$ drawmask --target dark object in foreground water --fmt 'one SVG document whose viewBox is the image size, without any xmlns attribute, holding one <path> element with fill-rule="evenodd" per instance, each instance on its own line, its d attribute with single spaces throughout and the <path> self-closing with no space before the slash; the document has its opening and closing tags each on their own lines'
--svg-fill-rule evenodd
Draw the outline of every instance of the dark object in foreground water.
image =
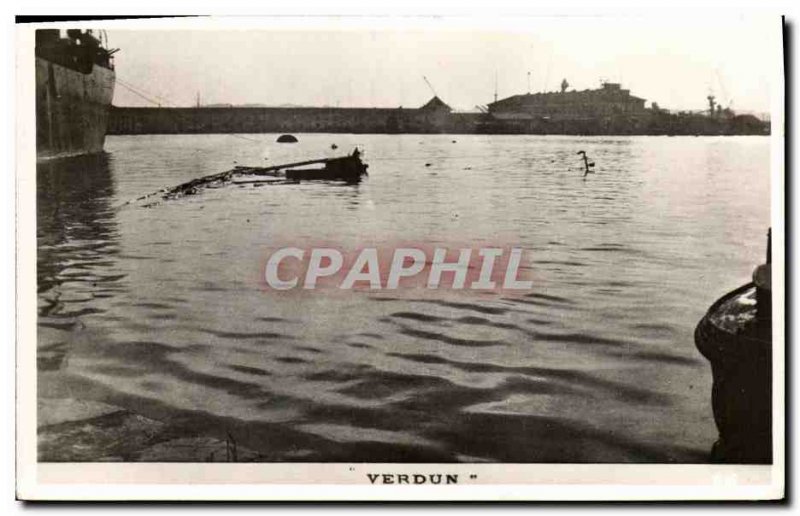
<svg viewBox="0 0 800 516">
<path fill-rule="evenodd" d="M 772 462 L 772 368 L 771 287 L 770 282 L 771 266 L 769 262 L 758 267 L 753 274 L 753 281 L 725 295 L 712 305 L 695 330 L 695 341 L 698 349 L 711 363 L 713 380 L 712 405 L 719 436 L 711 451 L 711 461 L 718 463 L 750 463 L 767 464 Z"/>
<path fill-rule="evenodd" d="M 298 139 L 294 136 L 290 134 L 285 134 L 280 136 L 279 136 L 277 140 L 278 143 L 294 143 L 298 142 Z"/>
</svg>

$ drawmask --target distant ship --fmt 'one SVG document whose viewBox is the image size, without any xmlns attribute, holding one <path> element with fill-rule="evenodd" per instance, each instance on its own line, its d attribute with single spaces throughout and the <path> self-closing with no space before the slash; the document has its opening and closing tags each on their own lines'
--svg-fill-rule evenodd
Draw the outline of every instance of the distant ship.
<svg viewBox="0 0 800 516">
<path fill-rule="evenodd" d="M 118 49 L 107 49 L 91 30 L 68 29 L 64 38 L 59 29 L 41 29 L 36 31 L 35 55 L 36 63 L 36 125 L 37 161 L 88 154 L 100 153 L 103 149 L 115 82 L 113 55 Z"/>
</svg>

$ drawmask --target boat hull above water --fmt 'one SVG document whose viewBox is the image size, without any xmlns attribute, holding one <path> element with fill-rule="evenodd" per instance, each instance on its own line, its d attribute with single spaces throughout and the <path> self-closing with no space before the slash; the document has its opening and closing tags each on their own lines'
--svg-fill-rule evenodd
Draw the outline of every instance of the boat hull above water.
<svg viewBox="0 0 800 516">
<path fill-rule="evenodd" d="M 104 144 L 115 83 L 115 72 L 110 60 L 111 53 L 99 45 L 99 41 L 88 33 L 73 34 L 68 38 L 61 38 L 57 31 L 37 31 L 35 78 L 36 82 L 36 131 L 37 161 L 102 152 Z M 86 42 L 95 43 L 89 46 Z"/>
</svg>

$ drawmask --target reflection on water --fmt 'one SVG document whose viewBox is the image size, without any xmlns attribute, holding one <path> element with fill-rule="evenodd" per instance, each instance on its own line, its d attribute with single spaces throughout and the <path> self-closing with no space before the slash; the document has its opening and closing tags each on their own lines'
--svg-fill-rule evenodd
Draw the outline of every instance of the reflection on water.
<svg viewBox="0 0 800 516">
<path fill-rule="evenodd" d="M 223 135 L 109 137 L 108 155 L 38 168 L 39 389 L 41 397 L 87 399 L 114 405 L 169 425 L 169 433 L 148 436 L 150 447 L 188 433 L 225 440 L 229 435 L 264 461 L 312 461 L 694 462 L 703 460 L 716 435 L 710 408 L 710 372 L 691 341 L 694 326 L 714 298 L 745 280 L 762 255 L 763 232 L 769 223 L 768 140 L 756 138 L 590 138 L 506 136 L 467 136 L 371 135 L 303 135 L 291 149 L 274 144 L 274 135 L 253 135 L 259 144 Z M 391 246 L 400 242 L 435 244 L 512 244 L 526 249 L 535 288 L 527 294 L 430 292 L 316 292 L 277 294 L 263 289 L 260 275 L 268 250 L 282 245 Z M 124 204 L 142 195 L 241 164 L 277 163 L 325 155 L 334 141 L 342 148 L 360 147 L 371 174 L 362 184 L 232 185 L 146 208 Z M 86 459 L 165 460 L 145 451 L 118 451 Z M 576 150 L 585 150 L 597 164 L 596 173 L 584 180 Z"/>
<path fill-rule="evenodd" d="M 37 284 L 39 295 L 38 309 L 40 332 L 51 330 L 50 335 L 62 335 L 81 326 L 80 316 L 103 312 L 93 301 L 119 295 L 124 274 L 115 274 L 113 267 L 118 250 L 118 236 L 114 210 L 111 205 L 115 192 L 110 167 L 111 156 L 105 154 L 41 163 L 37 167 Z M 37 358 L 40 370 L 58 368 L 66 354 L 65 341 L 57 337 L 40 347 Z"/>
</svg>

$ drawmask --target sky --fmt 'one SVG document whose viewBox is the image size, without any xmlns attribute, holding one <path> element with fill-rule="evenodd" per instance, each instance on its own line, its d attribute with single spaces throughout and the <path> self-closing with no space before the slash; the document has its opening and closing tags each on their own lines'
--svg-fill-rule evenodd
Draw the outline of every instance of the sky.
<svg viewBox="0 0 800 516">
<path fill-rule="evenodd" d="M 434 95 L 422 77 L 426 77 L 437 95 L 456 110 L 473 110 L 492 101 L 496 90 L 499 98 L 530 92 L 557 90 L 563 78 L 575 89 L 597 88 L 602 81 L 619 82 L 633 94 L 673 110 L 699 110 L 707 108 L 706 96 L 712 92 L 722 104 L 739 111 L 770 112 L 770 88 L 780 56 L 779 19 L 697 16 L 677 18 L 625 18 L 579 17 L 507 19 L 481 23 L 459 19 L 413 20 L 400 23 L 344 23 L 329 18 L 301 24 L 248 23 L 241 29 L 184 26 L 175 30 L 108 27 L 109 46 L 121 49 L 115 56 L 118 82 L 113 103 L 119 106 L 194 105 L 199 94 L 201 104 L 246 104 L 360 107 L 419 107 Z"/>
</svg>

